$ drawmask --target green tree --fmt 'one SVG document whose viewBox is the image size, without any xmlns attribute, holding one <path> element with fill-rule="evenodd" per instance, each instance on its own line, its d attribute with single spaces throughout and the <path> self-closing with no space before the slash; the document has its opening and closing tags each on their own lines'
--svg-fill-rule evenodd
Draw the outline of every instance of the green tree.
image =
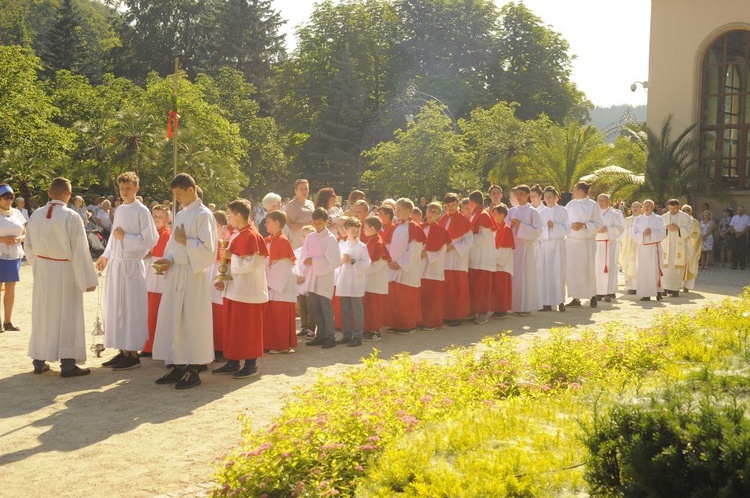
<svg viewBox="0 0 750 498">
<path fill-rule="evenodd" d="M 87 67 L 89 56 L 88 44 L 84 36 L 82 15 L 72 0 L 62 0 L 55 17 L 48 29 L 44 34 L 41 41 L 40 55 L 44 65 L 50 75 L 60 70 L 67 70 L 77 74 L 91 74 L 91 68 Z"/>
<path fill-rule="evenodd" d="M 199 65 L 212 76 L 217 76 L 221 67 L 229 67 L 239 70 L 247 82 L 254 86 L 257 91 L 256 97 L 266 114 L 271 110 L 272 100 L 268 92 L 274 70 L 285 54 L 284 37 L 278 30 L 284 23 L 278 11 L 273 10 L 271 0 L 213 0 L 209 5 L 208 19 L 212 26 L 221 28 L 209 30 L 206 51 Z"/>
<path fill-rule="evenodd" d="M 529 154 L 528 168 L 521 173 L 520 180 L 529 182 L 555 186 L 562 192 L 571 192 L 573 187 L 581 178 L 607 165 L 611 155 L 611 147 L 605 143 L 603 134 L 592 126 L 582 126 L 574 121 L 568 121 L 564 126 L 552 125 L 545 129 L 541 130 L 537 137 L 535 145 Z"/>
<path fill-rule="evenodd" d="M 517 114 L 522 120 L 533 119 L 544 113 L 554 121 L 560 123 L 569 117 L 580 120 L 587 117 L 588 109 L 594 108 L 570 80 L 571 68 L 571 59 L 568 54 L 569 46 L 562 36 L 543 25 L 543 21 L 522 4 L 510 3 L 501 8 L 499 31 L 499 50 L 490 91 L 497 100 L 520 103 Z"/>
<path fill-rule="evenodd" d="M 516 116 L 517 105 L 500 102 L 489 109 L 478 108 L 472 111 L 469 119 L 460 120 L 461 131 L 467 136 L 469 147 L 476 152 L 476 165 L 481 178 L 500 185 L 509 185 L 519 177 L 520 173 L 528 164 L 528 155 L 539 132 L 550 125 L 547 119 L 523 121 Z"/>
<path fill-rule="evenodd" d="M 256 94 L 254 86 L 246 81 L 240 71 L 225 66 L 214 79 L 203 74 L 197 78 L 196 83 L 203 91 L 207 102 L 220 108 L 223 116 L 228 120 L 238 125 L 241 137 L 247 142 L 247 148 L 239 163 L 240 168 L 247 181 L 243 186 L 242 195 L 247 196 L 256 188 L 280 187 L 282 182 L 286 179 L 288 161 L 284 152 L 286 140 L 281 134 L 273 118 L 260 116 L 260 104 L 253 99 Z"/>
<path fill-rule="evenodd" d="M 365 173 L 363 183 L 382 194 L 412 198 L 440 196 L 454 185 L 464 185 L 473 156 L 467 149 L 464 137 L 455 132 L 452 120 L 436 102 L 428 102 L 415 118 L 415 121 L 404 130 L 397 130 L 393 141 L 381 143 L 365 153 L 374 169 Z"/>
<path fill-rule="evenodd" d="M 714 195 L 717 185 L 707 172 L 701 169 L 695 155 L 696 146 L 691 136 L 697 124 L 690 125 L 673 138 L 672 115 L 668 115 L 660 129 L 655 130 L 644 124 L 633 125 L 626 127 L 632 141 L 645 154 L 645 164 L 642 169 L 643 182 L 630 175 L 615 175 L 609 180 L 613 181 L 615 193 L 634 199 L 650 198 L 656 203 L 663 206 L 669 198 L 699 194 Z"/>
</svg>

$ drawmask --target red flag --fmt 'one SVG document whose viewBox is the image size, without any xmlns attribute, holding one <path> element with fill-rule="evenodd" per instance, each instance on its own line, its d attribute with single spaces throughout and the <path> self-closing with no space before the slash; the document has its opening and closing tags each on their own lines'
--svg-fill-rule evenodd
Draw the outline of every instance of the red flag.
<svg viewBox="0 0 750 498">
<path fill-rule="evenodd" d="M 175 134 L 176 136 L 178 129 L 178 123 L 180 116 L 176 111 L 170 110 L 168 114 L 167 131 L 167 138 L 171 140 Z"/>
</svg>

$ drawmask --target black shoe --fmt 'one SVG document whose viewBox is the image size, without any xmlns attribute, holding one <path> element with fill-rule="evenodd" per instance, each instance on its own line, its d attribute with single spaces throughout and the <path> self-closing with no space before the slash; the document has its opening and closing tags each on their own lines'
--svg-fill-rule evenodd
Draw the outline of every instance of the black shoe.
<svg viewBox="0 0 750 498">
<path fill-rule="evenodd" d="M 552 311 L 552 307 L 549 305 L 543 305 L 543 306 L 539 311 L 543 312 Z"/>
<path fill-rule="evenodd" d="M 508 316 L 508 312 L 506 311 L 503 311 L 499 312 L 494 312 L 492 316 L 493 319 L 505 318 Z"/>
<path fill-rule="evenodd" d="M 446 320 L 446 324 L 451 327 L 456 327 L 461 325 L 461 320 Z"/>
<path fill-rule="evenodd" d="M 352 341 L 352 337 L 349 335 L 345 335 L 341 338 L 342 339 L 336 340 L 336 344 L 339 345 L 343 345 L 348 344 Z"/>
<path fill-rule="evenodd" d="M 413 329 L 398 329 L 394 332 L 398 335 L 409 335 L 415 332 L 416 329 L 412 328 Z"/>
<path fill-rule="evenodd" d="M 184 373 L 183 371 L 175 367 L 173 367 L 170 372 L 161 377 L 154 382 L 161 385 L 177 383 L 182 377 Z"/>
<path fill-rule="evenodd" d="M 257 366 L 250 366 L 246 364 L 240 369 L 233 374 L 233 378 L 239 379 L 243 378 L 247 378 L 259 375 L 258 374 Z"/>
<path fill-rule="evenodd" d="M 84 376 L 90 374 L 91 372 L 90 368 L 81 368 L 76 365 L 72 369 L 61 371 L 61 377 L 65 378 L 72 377 Z"/>
<path fill-rule="evenodd" d="M 222 366 L 218 368 L 211 371 L 212 374 L 219 375 L 226 375 L 233 374 L 239 371 L 240 369 L 239 361 L 229 360 Z"/>
<path fill-rule="evenodd" d="M 21 329 L 19 327 L 15 326 L 10 322 L 9 322 L 2 324 L 2 328 L 6 331 L 20 331 Z"/>
<path fill-rule="evenodd" d="M 318 336 L 313 339 L 305 343 L 306 346 L 321 346 L 326 340 L 326 338 L 322 336 Z M 335 345 L 335 341 L 334 339 L 334 343 Z"/>
<path fill-rule="evenodd" d="M 558 310 L 561 312 L 565 312 L 566 310 L 566 305 L 564 303 L 560 303 L 558 306 Z"/>
<path fill-rule="evenodd" d="M 198 365 L 197 370 L 199 372 L 204 372 L 208 371 L 208 365 Z"/>
<path fill-rule="evenodd" d="M 103 367 L 112 367 L 121 361 L 124 356 L 125 356 L 122 350 L 120 350 L 117 355 L 116 355 L 109 360 L 103 363 L 102 364 Z"/>
<path fill-rule="evenodd" d="M 631 295 L 635 295 L 637 292 L 637 291 L 633 289 L 629 289 L 627 292 L 627 294 Z"/>
<path fill-rule="evenodd" d="M 33 373 L 37 375 L 45 372 L 50 370 L 50 368 L 49 364 L 45 363 L 42 367 L 36 368 L 34 368 Z"/>
<path fill-rule="evenodd" d="M 138 355 L 139 358 L 151 358 L 152 356 L 152 352 L 140 352 Z"/>
<path fill-rule="evenodd" d="M 112 366 L 112 370 L 115 371 L 127 370 L 140 367 L 141 363 L 139 358 L 130 354 L 125 354 L 119 362 Z"/>
<path fill-rule="evenodd" d="M 363 340 L 365 341 L 372 342 L 381 340 L 381 335 L 379 331 L 374 331 L 376 332 L 365 332 L 363 335 Z"/>
<path fill-rule="evenodd" d="M 332 338 L 325 338 L 321 344 L 321 348 L 323 349 L 327 349 L 334 348 L 336 345 L 336 341 L 335 339 L 331 337 Z"/>
<path fill-rule="evenodd" d="M 606 303 L 610 303 L 612 301 L 612 297 L 608 295 L 608 296 L 605 297 L 604 300 Z"/>
<path fill-rule="evenodd" d="M 657 301 L 661 301 L 662 299 L 662 293 L 660 292 L 658 292 L 656 298 Z"/>
<path fill-rule="evenodd" d="M 175 389 L 188 389 L 197 386 L 201 384 L 201 380 L 197 372 L 193 372 L 186 370 L 183 374 L 180 380 L 175 384 Z"/>
<path fill-rule="evenodd" d="M 590 301 L 590 307 L 592 308 L 596 308 L 597 306 L 597 297 L 595 296 L 593 296 Z"/>
<path fill-rule="evenodd" d="M 581 307 L 581 303 L 579 299 L 576 299 L 574 298 L 565 306 L 570 307 Z"/>
<path fill-rule="evenodd" d="M 644 301 L 649 301 L 652 299 L 649 297 L 643 297 L 639 299 L 641 300 L 640 301 L 646 302 Z"/>
<path fill-rule="evenodd" d="M 352 338 L 350 342 L 347 345 L 347 347 L 357 347 L 362 345 L 362 339 L 356 338 Z"/>
</svg>

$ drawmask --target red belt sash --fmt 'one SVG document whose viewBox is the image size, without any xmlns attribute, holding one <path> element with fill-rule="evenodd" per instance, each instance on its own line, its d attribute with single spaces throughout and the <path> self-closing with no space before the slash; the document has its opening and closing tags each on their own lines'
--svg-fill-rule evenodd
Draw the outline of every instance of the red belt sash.
<svg viewBox="0 0 750 498">
<path fill-rule="evenodd" d="M 60 259 L 48 257 L 40 255 L 37 255 L 38 258 L 51 261 L 60 262 L 68 262 L 71 260 L 67 259 Z"/>
</svg>

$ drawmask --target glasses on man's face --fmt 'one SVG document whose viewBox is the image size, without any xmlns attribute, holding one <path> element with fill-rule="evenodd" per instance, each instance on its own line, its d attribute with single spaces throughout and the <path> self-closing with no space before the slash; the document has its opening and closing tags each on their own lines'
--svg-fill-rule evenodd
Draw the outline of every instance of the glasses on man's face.
<svg viewBox="0 0 750 498">
<path fill-rule="evenodd" d="M 12 200 L 15 198 L 14 194 L 5 194 L 1 196 L 0 197 L 3 199 L 8 200 Z"/>
</svg>

